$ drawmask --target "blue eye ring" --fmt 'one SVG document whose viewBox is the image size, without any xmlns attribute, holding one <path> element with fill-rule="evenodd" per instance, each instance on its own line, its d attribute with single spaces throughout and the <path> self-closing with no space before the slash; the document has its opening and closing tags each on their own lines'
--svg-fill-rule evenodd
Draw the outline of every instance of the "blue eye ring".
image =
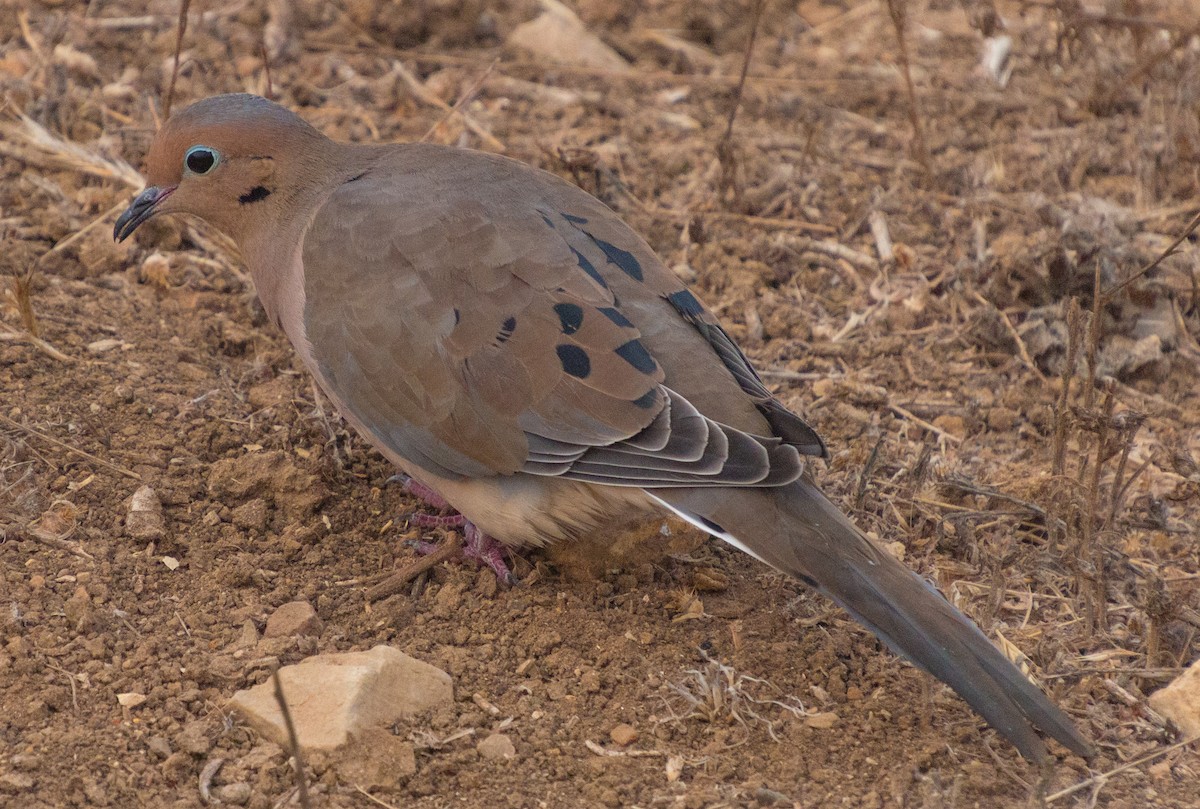
<svg viewBox="0 0 1200 809">
<path fill-rule="evenodd" d="M 220 155 L 215 149 L 202 145 L 195 145 L 187 150 L 184 159 L 184 165 L 187 172 L 196 175 L 203 175 L 212 171 L 220 163 Z"/>
</svg>

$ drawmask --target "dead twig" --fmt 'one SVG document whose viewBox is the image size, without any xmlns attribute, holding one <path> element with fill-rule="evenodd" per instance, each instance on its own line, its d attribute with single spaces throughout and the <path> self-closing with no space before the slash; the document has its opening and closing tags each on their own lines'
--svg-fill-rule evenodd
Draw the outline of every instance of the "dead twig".
<svg viewBox="0 0 1200 809">
<path fill-rule="evenodd" d="M 377 805 L 383 807 L 386 809 L 398 809 L 393 805 L 385 802 L 374 796 L 357 784 L 353 784 L 354 789 L 359 793 Z"/>
<path fill-rule="evenodd" d="M 72 542 L 64 538 L 50 533 L 34 526 L 29 526 L 21 530 L 22 535 L 49 547 L 67 552 L 89 561 L 94 561 L 94 557 L 86 551 L 76 542 Z"/>
<path fill-rule="evenodd" d="M 891 17 L 898 44 L 898 57 L 904 82 L 908 105 L 908 115 L 913 132 L 913 150 L 915 158 L 922 168 L 927 180 L 931 181 L 933 177 L 931 162 L 931 154 L 925 138 L 912 76 L 907 41 L 907 0 L 883 0 Z"/>
<path fill-rule="evenodd" d="M 47 662 L 47 667 L 62 674 L 67 677 L 71 693 L 71 698 L 74 712 L 79 715 L 80 709 L 77 694 L 76 679 L 76 675 L 61 667 L 53 663 Z"/>
<path fill-rule="evenodd" d="M 920 418 L 911 412 L 900 406 L 889 403 L 887 406 L 892 412 L 930 432 L 936 435 L 940 438 L 955 443 L 960 443 L 963 440 L 953 435 L 925 420 Z"/>
<path fill-rule="evenodd" d="M 413 94 L 421 101 L 426 104 L 440 109 L 448 115 L 455 111 L 452 107 L 425 87 L 415 75 L 411 72 L 399 61 L 394 61 L 392 67 L 393 71 L 403 80 Z M 498 152 L 505 152 L 507 147 L 465 111 L 460 110 L 459 113 L 464 124 L 490 148 Z"/>
<path fill-rule="evenodd" d="M 41 439 L 75 455 L 79 456 L 117 473 L 135 480 L 142 480 L 141 476 L 135 472 L 107 461 L 83 450 L 71 446 L 55 438 L 14 420 L 5 414 L 0 413 L 0 421 L 18 430 Z"/>
<path fill-rule="evenodd" d="M 187 26 L 187 15 L 191 0 L 181 0 L 177 26 L 172 71 L 163 107 L 163 119 L 169 117 L 173 99 L 176 82 L 179 71 L 182 44 Z"/>
<path fill-rule="evenodd" d="M 444 124 L 455 114 L 459 114 L 464 106 L 471 101 L 500 61 L 497 56 L 491 63 L 463 93 L 453 107 L 446 111 L 440 119 L 432 125 L 419 142 L 425 142 Z"/>
<path fill-rule="evenodd" d="M 1169 257 L 1175 254 L 1177 249 L 1200 225 L 1200 213 L 1197 213 L 1182 233 L 1155 259 L 1147 265 L 1135 272 L 1128 278 L 1116 284 L 1103 292 L 1100 297 L 1104 305 L 1110 304 L 1116 295 L 1135 281 L 1153 270 Z"/>
<path fill-rule="evenodd" d="M 1046 377 L 1036 365 L 1019 333 L 1006 313 L 1000 308 L 994 305 L 977 291 L 972 291 L 973 297 L 985 307 L 993 309 L 998 313 L 1007 332 L 1016 345 L 1021 362 L 1043 383 L 1047 381 Z"/>
<path fill-rule="evenodd" d="M 1193 744 L 1200 739 L 1200 735 L 1196 735 L 1165 747 L 1103 773 L 1099 773 L 1076 784 L 1045 797 L 1045 803 L 1049 804 L 1087 788 L 1094 786 L 1101 788 L 1113 776 L 1163 756 L 1177 749 Z"/>
<path fill-rule="evenodd" d="M 56 360 L 69 363 L 76 362 L 77 359 L 63 353 L 51 344 L 41 338 L 28 333 L 3 330 L 0 334 L 0 341 L 9 342 L 24 342 L 36 348 Z"/>
<path fill-rule="evenodd" d="M 307 780 L 302 752 L 289 707 L 284 694 L 277 665 L 272 671 L 272 678 L 274 689 L 274 696 L 280 709 L 287 732 L 289 744 L 291 750 L 299 795 L 299 801 L 303 809 L 312 809 L 308 791 Z"/>
<path fill-rule="evenodd" d="M 462 538 L 455 533 L 445 540 L 437 549 L 397 572 L 384 581 L 368 590 L 366 595 L 368 602 L 377 601 L 403 591 L 408 582 L 439 564 L 455 557 L 462 549 Z"/>
<path fill-rule="evenodd" d="M 733 101 L 729 114 L 725 132 L 717 145 L 716 152 L 721 168 L 721 174 L 719 183 L 721 194 L 732 191 L 735 201 L 741 198 L 741 187 L 738 177 L 738 162 L 733 140 L 733 131 L 737 115 L 741 107 L 746 81 L 764 6 L 766 0 L 756 0 L 753 13 L 750 33 L 738 82 L 735 87 Z"/>
<path fill-rule="evenodd" d="M 212 783 L 217 773 L 222 767 L 225 762 L 224 758 L 216 757 L 207 761 L 202 769 L 198 779 L 198 788 L 202 801 L 206 804 L 220 803 L 220 801 L 215 800 L 211 793 Z"/>
</svg>

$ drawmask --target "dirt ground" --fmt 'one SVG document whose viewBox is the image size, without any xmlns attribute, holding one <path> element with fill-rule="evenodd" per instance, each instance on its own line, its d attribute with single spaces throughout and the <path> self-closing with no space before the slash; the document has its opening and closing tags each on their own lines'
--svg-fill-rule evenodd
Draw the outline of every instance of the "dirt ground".
<svg viewBox="0 0 1200 809">
<path fill-rule="evenodd" d="M 754 19 L 749 2 L 581 0 L 570 7 L 621 62 L 558 66 L 507 41 L 542 9 L 536 2 L 193 2 L 174 103 L 225 91 L 270 91 L 332 136 L 367 141 L 429 140 L 497 150 L 571 178 L 612 205 L 713 305 L 777 392 L 822 432 L 833 454 L 818 476 L 837 501 L 1028 665 L 1101 750 L 1092 764 L 1066 755 L 1042 777 L 947 689 L 893 656 L 831 604 L 729 548 L 681 535 L 602 555 L 603 546 L 529 555 L 512 590 L 467 565 L 440 566 L 404 593 L 371 603 L 366 590 L 413 557 L 405 518 L 416 506 L 389 478 L 393 471 L 330 412 L 254 300 L 247 278 L 219 235 L 190 221 L 155 221 L 124 246 L 111 243 L 112 221 L 137 188 L 120 160 L 138 166 L 164 102 L 176 37 L 177 2 L 0 2 L 0 89 L 5 99 L 0 192 L 0 806 L 202 806 L 207 792 L 256 808 L 299 804 L 288 758 L 227 711 L 230 695 L 311 654 L 392 645 L 452 674 L 456 709 L 392 728 L 416 748 L 416 773 L 366 784 L 321 755 L 308 760 L 314 806 L 712 806 L 999 807 L 1035 805 L 1039 788 L 1055 806 L 1194 807 L 1200 761 L 1144 701 L 1197 657 L 1200 499 L 1200 305 L 1193 243 L 1120 289 L 1186 229 L 1195 211 L 1200 147 L 1200 50 L 1187 4 L 1144 0 L 1100 4 L 911 2 L 905 38 L 917 105 L 914 116 L 888 5 L 872 0 L 766 2 L 732 139 L 721 146 Z M 319 637 L 258 638 L 271 611 L 292 600 L 309 600 L 325 626 Z M 131 496 L 148 485 L 163 507 L 162 529 L 133 525 Z M 497 729 L 514 741 L 515 758 L 482 758 L 476 744 Z M 980 59 L 1009 36 L 1009 63 L 989 72 Z M 626 747 L 609 736 L 623 722 L 638 734 Z"/>
</svg>

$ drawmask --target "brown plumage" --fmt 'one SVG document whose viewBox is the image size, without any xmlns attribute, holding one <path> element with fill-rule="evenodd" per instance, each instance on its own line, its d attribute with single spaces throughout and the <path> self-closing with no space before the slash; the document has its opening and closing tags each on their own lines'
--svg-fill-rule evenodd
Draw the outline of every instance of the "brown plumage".
<svg viewBox="0 0 1200 809">
<path fill-rule="evenodd" d="M 805 476 L 805 458 L 826 452 L 818 435 L 772 396 L 717 321 L 628 226 L 598 200 L 554 176 L 506 158 L 434 145 L 365 146 L 335 143 L 280 106 L 253 96 L 231 94 L 198 102 L 165 123 L 146 160 L 150 186 L 119 219 L 114 233 L 120 238 L 157 213 L 194 213 L 237 239 L 266 310 L 288 335 L 302 360 L 349 421 L 400 469 L 437 492 L 484 532 L 514 547 L 599 533 L 636 515 L 671 511 L 831 596 L 901 655 L 948 683 L 1030 760 L 1046 757 L 1039 730 L 1082 756 L 1091 748 L 1066 717 L 942 596 L 865 537 Z"/>
</svg>

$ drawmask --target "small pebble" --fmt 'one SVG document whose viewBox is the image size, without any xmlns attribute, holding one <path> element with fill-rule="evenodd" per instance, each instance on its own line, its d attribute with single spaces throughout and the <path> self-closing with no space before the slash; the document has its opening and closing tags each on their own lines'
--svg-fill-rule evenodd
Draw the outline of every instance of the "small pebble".
<svg viewBox="0 0 1200 809">
<path fill-rule="evenodd" d="M 276 638 L 306 635 L 319 636 L 323 628 L 323 623 L 317 615 L 313 607 L 306 601 L 296 601 L 282 605 L 269 617 L 263 634 L 264 638 Z"/>
<path fill-rule="evenodd" d="M 142 540 L 158 540 L 166 534 L 161 502 L 156 492 L 150 486 L 141 486 L 132 496 L 126 519 L 126 533 L 132 538 Z"/>
<path fill-rule="evenodd" d="M 246 783 L 239 782 L 224 785 L 217 787 L 214 791 L 215 797 L 222 803 L 226 803 L 236 805 L 244 805 L 249 801 L 252 792 L 250 785 Z"/>
<path fill-rule="evenodd" d="M 805 724 L 809 727 L 816 729 L 830 729 L 838 722 L 838 715 L 834 712 L 823 712 L 809 715 L 805 719 Z"/>
<path fill-rule="evenodd" d="M 626 723 L 621 723 L 612 728 L 609 734 L 612 741 L 616 744 L 623 747 L 627 746 L 635 742 L 639 737 L 638 731 L 632 726 Z"/>
<path fill-rule="evenodd" d="M 515 758 L 516 754 L 515 746 L 509 737 L 504 734 L 495 733 L 490 735 L 478 743 L 477 750 L 484 759 L 491 760 L 502 760 Z"/>
</svg>

